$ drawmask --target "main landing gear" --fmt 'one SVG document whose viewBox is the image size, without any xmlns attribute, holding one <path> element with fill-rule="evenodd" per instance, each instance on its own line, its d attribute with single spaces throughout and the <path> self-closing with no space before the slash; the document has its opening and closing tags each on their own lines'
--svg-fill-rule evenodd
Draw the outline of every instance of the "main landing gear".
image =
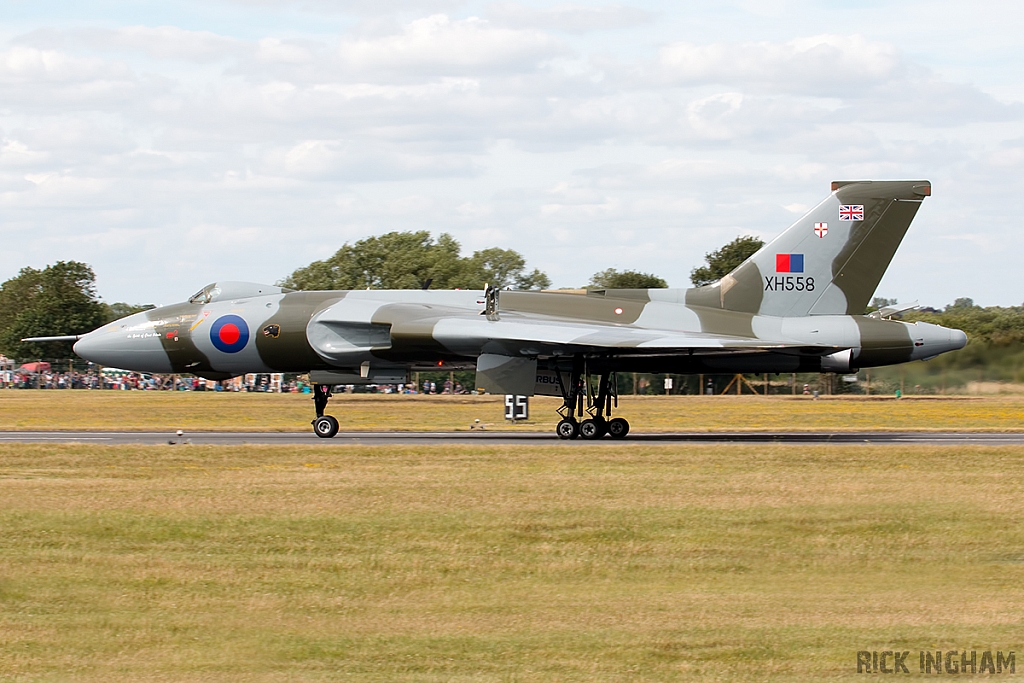
<svg viewBox="0 0 1024 683">
<path fill-rule="evenodd" d="M 337 419 L 329 415 L 324 415 L 324 411 L 332 394 L 330 385 L 318 384 L 312 384 L 313 397 L 316 413 L 316 417 L 312 422 L 314 433 L 321 438 L 332 438 L 339 432 L 339 423 Z"/>
<path fill-rule="evenodd" d="M 599 373 L 596 388 L 591 381 L 591 375 L 586 372 L 586 367 L 582 359 L 575 359 L 568 383 L 564 383 L 561 371 L 556 372 L 560 389 L 563 397 L 563 405 L 557 410 L 561 418 L 556 427 L 556 433 L 560 439 L 573 439 L 580 437 L 590 440 L 602 438 L 606 433 L 614 439 L 624 438 L 629 433 L 629 423 L 623 418 L 611 418 L 613 403 L 617 409 L 617 394 L 614 374 L 606 371 Z"/>
</svg>

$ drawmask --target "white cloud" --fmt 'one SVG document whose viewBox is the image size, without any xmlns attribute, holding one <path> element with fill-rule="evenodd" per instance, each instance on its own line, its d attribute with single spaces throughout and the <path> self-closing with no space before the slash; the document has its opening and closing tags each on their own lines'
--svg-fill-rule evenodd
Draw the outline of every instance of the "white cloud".
<svg viewBox="0 0 1024 683">
<path fill-rule="evenodd" d="M 265 172 L 282 177 L 336 181 L 343 178 L 355 182 L 384 181 L 430 176 L 468 176 L 478 171 L 467 157 L 456 155 L 418 154 L 392 145 L 370 144 L 348 140 L 305 140 L 287 149 L 273 150 L 266 155 L 262 168 Z"/>
<path fill-rule="evenodd" d="M 367 71 L 396 71 L 448 76 L 488 72 L 502 72 L 532 70 L 542 61 L 565 53 L 567 48 L 557 39 L 537 31 L 514 30 L 496 27 L 486 20 L 475 18 L 453 20 L 447 16 L 439 14 L 409 22 L 399 33 L 377 38 L 344 40 L 337 50 L 342 64 L 350 70 Z"/>
<path fill-rule="evenodd" d="M 0 144 L 0 163 L 4 168 L 35 167 L 46 163 L 48 156 L 45 152 L 36 151 L 29 148 L 27 144 L 18 140 L 4 138 Z"/>
<path fill-rule="evenodd" d="M 619 5 L 611 5 L 595 7 L 569 4 L 543 9 L 537 9 L 517 3 L 503 2 L 491 5 L 488 9 L 488 16 L 497 23 L 509 27 L 521 29 L 526 28 L 557 31 L 580 34 L 593 31 L 619 29 L 651 22 L 652 15 L 645 10 Z"/>
<path fill-rule="evenodd" d="M 115 16 L 93 26 L 41 17 L 34 29 L 0 46 L 0 200 L 3 238 L 24 247 L 0 252 L 0 278 L 65 257 L 91 261 L 109 298 L 168 301 L 217 278 L 274 280 L 351 240 L 391 230 L 450 231 L 470 249 L 498 246 L 518 249 L 560 285 L 578 285 L 605 266 L 658 272 L 680 287 L 705 253 L 739 234 L 774 235 L 825 194 L 830 180 L 863 177 L 930 177 L 936 185 L 892 271 L 891 293 L 944 301 L 966 294 L 920 259 L 942 261 L 954 237 L 983 222 L 990 240 L 958 240 L 956 259 L 984 259 L 996 270 L 1024 246 L 1004 197 L 1013 196 L 1024 159 L 1019 131 L 1020 103 L 1000 101 L 975 84 L 944 78 L 942 65 L 860 28 L 862 35 L 775 32 L 759 42 L 733 41 L 727 25 L 694 38 L 684 12 L 669 6 L 656 17 L 617 5 L 567 5 L 538 9 L 507 3 L 480 8 L 487 19 L 435 12 L 443 3 L 393 3 L 370 18 L 340 4 L 333 8 L 267 0 L 238 7 L 238 35 L 206 28 L 200 17 L 189 26 L 120 24 Z M 349 18 L 330 31 L 303 20 L 281 28 L 273 22 L 308 9 Z M 980 301 L 1003 295 L 996 286 L 966 293 Z M 152 278 L 154 258 L 175 276 Z M 266 22 L 259 30 L 243 22 L 254 14 Z M 640 30 L 651 37 L 641 47 L 630 44 Z M 1011 90 L 1016 70 L 999 81 Z"/>
<path fill-rule="evenodd" d="M 153 58 L 168 60 L 182 60 L 202 63 L 220 60 L 235 55 L 246 46 L 240 41 L 208 31 L 191 31 L 172 26 L 149 27 L 145 26 L 128 26 L 115 29 L 80 29 L 70 33 L 68 41 L 107 51 L 116 50 L 141 53 Z"/>
<path fill-rule="evenodd" d="M 778 42 L 695 44 L 680 41 L 663 47 L 652 64 L 633 66 L 620 75 L 622 85 L 654 83 L 687 87 L 708 86 L 742 87 L 742 93 L 766 97 L 793 96 L 821 99 L 818 106 L 825 110 L 834 109 L 847 120 L 903 121 L 912 118 L 933 125 L 948 125 L 951 121 L 1019 119 L 1024 113 L 1019 104 L 1006 105 L 973 86 L 945 81 L 928 68 L 910 61 L 892 43 L 869 40 L 861 35 L 838 35 L 826 34 Z"/>
<path fill-rule="evenodd" d="M 124 65 L 94 57 L 81 57 L 54 50 L 46 50 L 21 46 L 14 46 L 0 52 L 0 85 L 6 86 L 52 84 L 76 84 L 100 81 L 129 81 L 134 80 L 131 70 Z"/>
<path fill-rule="evenodd" d="M 253 47 L 243 41 L 209 31 L 186 30 L 175 26 L 147 26 L 135 25 L 114 28 L 98 27 L 85 27 L 62 30 L 50 28 L 36 30 L 18 37 L 10 42 L 15 46 L 59 53 L 63 52 L 87 50 L 110 55 L 119 54 L 143 55 L 151 59 L 167 61 L 181 61 L 199 64 L 219 61 L 252 51 Z"/>
<path fill-rule="evenodd" d="M 414 12 L 421 13 L 452 12 L 465 5 L 465 0 L 376 0 L 371 3 L 364 0 L 228 0 L 229 2 L 257 10 L 265 8 L 276 9 L 296 9 L 301 11 L 328 14 L 367 16 L 377 16 L 385 14 Z"/>
<path fill-rule="evenodd" d="M 313 61 L 316 56 L 313 49 L 306 45 L 299 44 L 295 41 L 287 41 L 276 38 L 264 38 L 258 41 L 258 49 L 256 55 L 257 60 L 262 63 L 307 64 Z"/>
<path fill-rule="evenodd" d="M 661 77 L 678 84 L 692 85 L 708 83 L 723 84 L 741 84 L 759 92 L 783 92 L 794 94 L 830 95 L 845 98 L 856 94 L 857 89 L 886 82 L 902 76 L 907 67 L 895 46 L 884 42 L 870 41 L 859 35 L 822 35 L 781 42 L 692 44 L 679 42 L 659 49 L 657 62 Z"/>
<path fill-rule="evenodd" d="M 106 60 L 97 57 L 71 55 L 64 52 L 20 46 L 13 46 L 0 51 L 0 105 L 10 110 L 48 114 L 61 112 L 60 107 L 84 108 L 112 111 L 123 105 L 139 88 L 139 81 L 132 69 L 122 62 Z"/>
</svg>

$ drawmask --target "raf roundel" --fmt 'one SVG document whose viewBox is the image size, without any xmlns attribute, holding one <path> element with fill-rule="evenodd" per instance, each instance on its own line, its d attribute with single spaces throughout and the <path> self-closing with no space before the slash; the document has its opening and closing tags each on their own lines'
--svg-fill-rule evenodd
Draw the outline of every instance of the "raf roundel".
<svg viewBox="0 0 1024 683">
<path fill-rule="evenodd" d="M 241 351 L 246 345 L 249 339 L 249 329 L 244 319 L 236 315 L 226 315 L 216 320 L 210 330 L 211 341 L 218 350 L 227 353 L 235 353 Z"/>
</svg>

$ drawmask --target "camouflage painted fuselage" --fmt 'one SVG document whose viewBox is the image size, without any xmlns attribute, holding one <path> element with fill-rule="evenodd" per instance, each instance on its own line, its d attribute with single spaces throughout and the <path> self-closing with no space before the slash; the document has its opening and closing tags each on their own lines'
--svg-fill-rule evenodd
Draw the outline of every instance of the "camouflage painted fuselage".
<svg viewBox="0 0 1024 683">
<path fill-rule="evenodd" d="M 810 212 L 719 282 L 696 289 L 594 290 L 584 293 L 387 290 L 294 292 L 271 286 L 232 282 L 212 284 L 186 303 L 165 306 L 119 320 L 81 338 L 74 348 L 79 355 L 101 364 L 141 371 L 191 373 L 214 379 L 260 372 L 311 372 L 315 381 L 334 384 L 402 382 L 409 370 L 495 367 L 504 363 L 522 375 L 584 359 L 590 372 L 621 371 L 691 373 L 842 371 L 929 358 L 966 345 L 965 333 L 925 323 L 912 324 L 861 315 L 930 187 L 927 181 L 833 183 L 833 192 Z"/>
<path fill-rule="evenodd" d="M 610 290 L 577 294 L 501 291 L 498 316 L 483 316 L 483 291 L 379 291 L 283 292 L 196 304 L 184 303 L 156 308 L 115 322 L 82 338 L 75 350 L 95 362 L 139 371 L 191 373 L 210 378 L 224 378 L 245 373 L 328 371 L 351 375 L 351 382 L 400 376 L 405 370 L 473 367 L 481 353 L 556 360 L 584 353 L 595 367 L 622 371 L 692 373 L 836 371 L 898 363 L 931 357 L 964 346 L 964 333 L 924 323 L 911 324 L 862 316 L 832 315 L 785 318 L 707 308 L 685 304 L 685 290 Z M 229 315 L 244 322 L 246 343 L 218 349 L 215 324 Z M 681 346 L 673 348 L 668 332 L 679 333 Z"/>
</svg>

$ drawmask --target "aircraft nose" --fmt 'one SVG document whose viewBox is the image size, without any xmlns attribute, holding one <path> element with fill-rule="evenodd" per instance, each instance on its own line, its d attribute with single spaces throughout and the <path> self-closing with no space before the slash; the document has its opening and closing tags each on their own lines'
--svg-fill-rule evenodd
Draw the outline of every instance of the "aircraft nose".
<svg viewBox="0 0 1024 683">
<path fill-rule="evenodd" d="M 113 335 L 100 332 L 92 332 L 81 337 L 73 346 L 73 351 L 82 358 L 102 366 L 119 367 L 117 362 L 120 356 L 117 341 Z"/>
<path fill-rule="evenodd" d="M 142 372 L 168 372 L 172 369 L 170 362 L 160 343 L 157 335 L 129 334 L 120 329 L 110 330 L 105 329 L 89 333 L 80 338 L 73 347 L 74 352 L 81 357 L 98 365 Z"/>
</svg>

